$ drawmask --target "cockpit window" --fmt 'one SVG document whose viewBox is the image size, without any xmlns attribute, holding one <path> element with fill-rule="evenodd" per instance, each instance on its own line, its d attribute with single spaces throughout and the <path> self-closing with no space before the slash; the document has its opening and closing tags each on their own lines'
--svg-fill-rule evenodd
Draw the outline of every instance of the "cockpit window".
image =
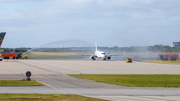
<svg viewBox="0 0 180 101">
<path fill-rule="evenodd" d="M 105 53 L 100 53 L 103 54 L 105 55 Z"/>
</svg>

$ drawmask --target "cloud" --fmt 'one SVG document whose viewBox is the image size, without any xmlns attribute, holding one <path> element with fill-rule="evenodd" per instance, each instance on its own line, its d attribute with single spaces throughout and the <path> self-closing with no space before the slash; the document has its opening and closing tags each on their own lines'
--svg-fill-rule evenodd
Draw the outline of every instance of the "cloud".
<svg viewBox="0 0 180 101">
<path fill-rule="evenodd" d="M 35 46 L 39 44 L 38 46 L 45 43 L 52 42 L 54 40 L 79 39 L 84 39 L 88 41 L 93 41 L 93 42 L 98 40 L 104 43 L 104 47 L 106 44 L 110 45 L 115 46 L 115 44 L 122 41 L 117 40 L 120 36 L 124 41 L 136 37 L 141 37 L 148 31 L 152 36 L 160 33 L 159 29 L 166 30 L 167 28 L 175 28 L 176 33 L 179 31 L 178 28 L 180 24 L 180 6 L 179 8 L 180 1 L 176 0 L 139 0 L 0 0 L 0 24 L 1 30 L 6 31 L 10 34 L 18 38 L 18 35 L 25 38 L 22 39 L 29 41 L 24 43 L 31 44 L 31 46 Z M 34 41 L 37 43 L 30 43 L 28 37 L 35 36 Z M 170 29 L 163 33 L 167 34 L 171 33 L 171 29 Z M 17 38 L 9 37 L 8 41 L 9 40 L 14 40 Z M 16 42 L 21 45 L 21 39 Z M 43 39 L 39 42 L 39 37 Z M 48 38 L 48 42 L 43 40 Z M 149 40 L 144 37 L 142 38 L 145 40 Z M 142 43 L 140 42 L 135 45 L 139 45 Z M 130 45 L 125 42 L 124 46 L 125 45 Z M 7 43 L 6 46 L 10 45 L 10 43 Z M 148 43 L 153 45 L 153 42 Z M 129 37 L 127 38 L 127 33 Z"/>
<path fill-rule="evenodd" d="M 46 0 L 0 0 L 0 3 L 16 3 L 29 2 L 39 2 L 48 1 Z"/>
</svg>

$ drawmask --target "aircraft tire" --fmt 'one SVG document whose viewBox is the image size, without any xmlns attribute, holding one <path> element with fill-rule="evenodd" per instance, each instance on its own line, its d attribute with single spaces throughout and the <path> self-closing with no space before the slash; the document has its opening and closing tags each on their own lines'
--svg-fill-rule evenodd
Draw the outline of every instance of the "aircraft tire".
<svg viewBox="0 0 180 101">
<path fill-rule="evenodd" d="M 106 58 L 102 58 L 102 61 L 106 61 Z"/>
</svg>

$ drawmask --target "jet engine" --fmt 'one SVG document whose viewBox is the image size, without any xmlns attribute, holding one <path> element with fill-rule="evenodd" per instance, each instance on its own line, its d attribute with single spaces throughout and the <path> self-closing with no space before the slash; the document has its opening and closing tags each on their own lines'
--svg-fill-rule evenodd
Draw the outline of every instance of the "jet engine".
<svg viewBox="0 0 180 101">
<path fill-rule="evenodd" d="M 109 56 L 106 58 L 109 60 L 112 58 Z"/>
<path fill-rule="evenodd" d="M 95 60 L 96 60 L 95 56 L 93 54 L 90 58 L 90 59 Z"/>
</svg>

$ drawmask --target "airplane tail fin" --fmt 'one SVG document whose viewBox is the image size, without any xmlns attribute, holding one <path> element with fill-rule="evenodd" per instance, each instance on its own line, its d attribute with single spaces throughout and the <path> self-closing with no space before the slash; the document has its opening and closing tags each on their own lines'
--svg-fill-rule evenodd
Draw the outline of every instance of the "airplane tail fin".
<svg viewBox="0 0 180 101">
<path fill-rule="evenodd" d="M 0 48 L 1 46 L 1 45 L 5 36 L 6 32 L 1 32 L 0 35 Z"/>
<path fill-rule="evenodd" d="M 97 42 L 95 42 L 95 49 L 97 52 Z"/>
</svg>

